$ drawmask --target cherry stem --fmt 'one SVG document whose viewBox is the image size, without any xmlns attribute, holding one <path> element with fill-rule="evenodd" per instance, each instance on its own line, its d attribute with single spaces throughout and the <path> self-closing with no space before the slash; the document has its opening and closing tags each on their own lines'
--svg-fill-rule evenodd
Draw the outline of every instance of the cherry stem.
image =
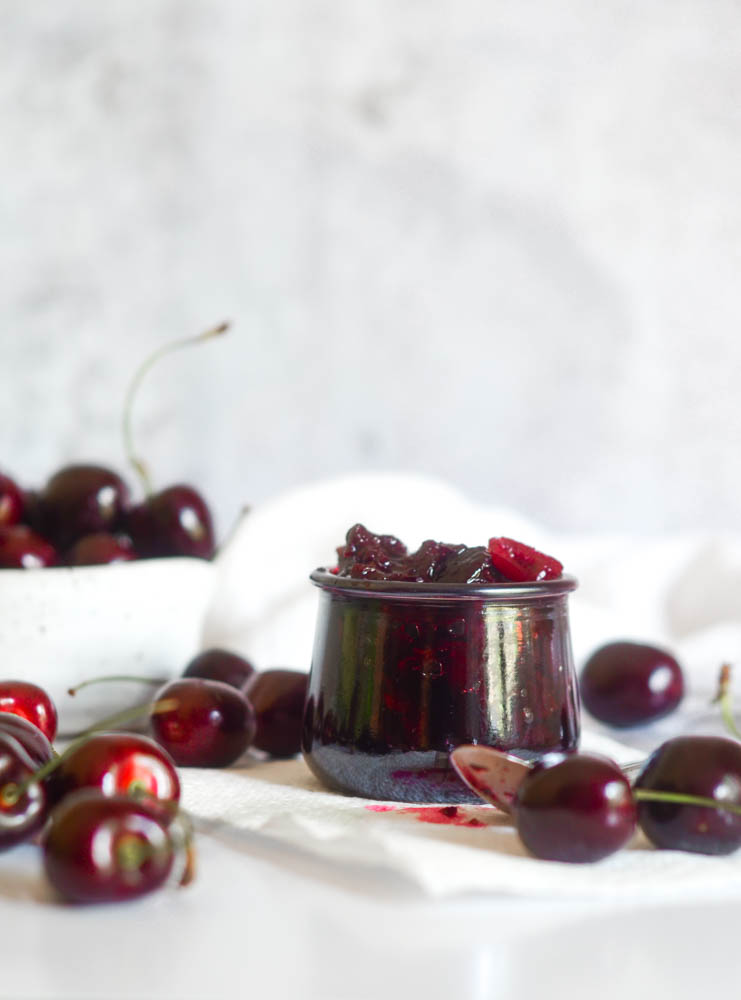
<svg viewBox="0 0 741 1000">
<path fill-rule="evenodd" d="M 227 332 L 230 326 L 229 322 L 223 322 L 197 335 L 172 341 L 155 350 L 140 366 L 135 372 L 130 382 L 125 396 L 122 427 L 125 452 L 127 459 L 140 479 L 146 496 L 150 497 L 153 491 L 148 468 L 142 459 L 137 456 L 134 446 L 132 423 L 133 404 L 141 382 L 152 367 L 164 356 L 179 349 L 197 344 Z"/>
<path fill-rule="evenodd" d="M 634 788 L 633 793 L 636 800 L 641 801 L 653 801 L 696 806 L 723 810 L 741 816 L 741 805 L 711 798 L 676 792 Z"/>
<path fill-rule="evenodd" d="M 171 814 L 171 820 L 168 829 L 176 851 L 182 851 L 183 859 L 182 867 L 178 877 L 178 886 L 184 887 L 192 883 L 196 875 L 196 853 L 194 841 L 194 830 L 191 818 L 176 802 L 168 802 L 159 798 L 147 789 L 141 788 L 132 789 L 131 785 L 127 792 L 138 801 L 145 802 L 154 801 Z"/>
<path fill-rule="evenodd" d="M 173 698 L 166 698 L 157 702 L 140 705 L 105 718 L 72 741 L 62 754 L 53 758 L 18 784 L 9 783 L 0 790 L 0 795 L 6 804 L 13 804 L 21 798 L 31 785 L 39 783 L 59 767 L 62 762 L 91 736 L 96 733 L 133 720 L 147 714 L 157 714 L 170 711 L 178 706 L 179 702 Z"/>
<path fill-rule="evenodd" d="M 713 700 L 714 705 L 718 703 L 723 721 L 728 731 L 737 739 L 741 740 L 741 732 L 735 722 L 733 715 L 731 684 L 731 675 L 732 669 L 730 664 L 726 663 L 721 666 L 719 677 L 717 694 Z"/>
<path fill-rule="evenodd" d="M 226 536 L 223 540 L 215 554 L 218 556 L 228 548 L 235 537 L 244 519 L 250 514 L 252 509 L 250 505 L 246 505 L 241 508 L 233 522 Z"/>
<path fill-rule="evenodd" d="M 177 813 L 176 820 L 170 825 L 170 833 L 175 841 L 177 848 L 183 851 L 183 866 L 177 884 L 182 887 L 189 885 L 194 881 L 196 874 L 196 852 L 194 842 L 194 830 L 190 816 L 181 809 Z"/>
<path fill-rule="evenodd" d="M 135 872 L 141 869 L 143 864 L 155 857 L 156 851 L 151 845 L 143 843 L 139 838 L 133 835 L 123 836 L 116 845 L 115 850 L 116 861 L 119 867 L 128 872 Z"/>
<path fill-rule="evenodd" d="M 156 686 L 161 686 L 169 682 L 169 678 L 156 678 L 133 675 L 107 675 L 86 680 L 73 687 L 68 689 L 68 695 L 73 697 L 81 690 L 87 687 L 101 683 L 116 682 L 131 682 L 144 683 Z"/>
</svg>

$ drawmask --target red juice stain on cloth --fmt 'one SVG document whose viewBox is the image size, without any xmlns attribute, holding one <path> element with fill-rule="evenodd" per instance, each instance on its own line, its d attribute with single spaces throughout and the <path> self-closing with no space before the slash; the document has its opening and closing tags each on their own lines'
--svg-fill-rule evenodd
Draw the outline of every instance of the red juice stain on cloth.
<svg viewBox="0 0 741 1000">
<path fill-rule="evenodd" d="M 412 816 L 422 822 L 443 825 L 450 825 L 477 828 L 485 827 L 487 823 L 471 815 L 466 809 L 456 806 L 446 806 L 398 807 L 391 805 L 369 804 L 364 807 L 368 810 L 374 812 L 394 812 Z"/>
</svg>

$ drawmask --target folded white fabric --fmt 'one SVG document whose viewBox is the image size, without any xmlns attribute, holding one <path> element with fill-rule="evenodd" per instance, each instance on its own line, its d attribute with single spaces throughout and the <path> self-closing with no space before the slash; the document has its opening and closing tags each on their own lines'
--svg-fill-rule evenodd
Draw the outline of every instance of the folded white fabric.
<svg viewBox="0 0 741 1000">
<path fill-rule="evenodd" d="M 183 770 L 183 802 L 201 833 L 217 833 L 235 850 L 250 851 L 257 847 L 250 835 L 256 833 L 273 838 L 289 849 L 339 865 L 349 863 L 362 869 L 382 869 L 433 897 L 484 892 L 526 896 L 551 896 L 643 901 L 741 896 L 741 854 L 714 858 L 673 851 L 656 851 L 639 834 L 629 847 L 596 864 L 576 865 L 543 861 L 529 857 L 519 841 L 510 818 L 489 806 L 437 807 L 378 802 L 330 793 L 315 779 L 301 759 L 278 762 L 249 761 L 227 771 Z M 587 734 L 585 746 L 623 760 L 635 759 L 635 752 L 614 742 Z"/>
<path fill-rule="evenodd" d="M 581 584 L 572 599 L 572 631 L 577 662 L 605 640 L 628 638 L 664 644 L 673 650 L 685 667 L 690 693 L 681 711 L 658 724 L 630 733 L 631 747 L 613 741 L 599 725 L 589 724 L 582 745 L 626 763 L 678 732 L 720 731 L 717 710 L 708 707 L 721 661 L 734 660 L 741 645 L 741 540 L 706 536 L 642 539 L 613 536 L 577 537 L 553 534 L 507 510 L 473 504 L 445 484 L 417 477 L 373 475 L 347 478 L 299 489 L 254 511 L 244 520 L 219 560 L 216 596 L 205 626 L 204 644 L 222 644 L 246 654 L 261 667 L 290 666 L 309 669 L 316 602 L 307 574 L 317 565 L 330 565 L 349 525 L 361 520 L 373 531 L 396 534 L 411 547 L 426 538 L 483 545 L 492 534 L 515 537 L 557 556 Z M 741 857 L 714 858 L 654 850 L 638 836 L 631 847 L 596 865 L 576 866 L 539 861 L 526 856 L 508 818 L 489 807 L 460 807 L 452 818 L 427 807 L 409 807 L 336 795 L 323 789 L 300 760 L 270 763 L 253 760 L 226 772 L 184 771 L 184 805 L 196 818 L 225 834 L 235 848 L 250 849 L 250 835 L 258 832 L 327 859 L 385 868 L 434 895 L 473 891 L 638 898 L 741 895 Z"/>
</svg>

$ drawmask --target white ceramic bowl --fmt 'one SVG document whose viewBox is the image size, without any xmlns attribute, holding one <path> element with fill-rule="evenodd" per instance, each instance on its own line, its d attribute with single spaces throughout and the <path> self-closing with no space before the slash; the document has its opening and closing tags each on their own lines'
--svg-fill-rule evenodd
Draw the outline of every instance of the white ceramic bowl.
<svg viewBox="0 0 741 1000">
<path fill-rule="evenodd" d="M 73 734 L 120 710 L 146 701 L 157 690 L 152 685 L 117 682 L 92 686 L 72 698 L 67 689 L 88 678 L 117 673 L 164 679 L 177 676 L 200 648 L 203 624 L 214 586 L 216 564 L 188 557 L 137 561 L 101 566 L 28 570 L 0 570 L 0 677 L 29 680 L 43 687 L 53 699 L 59 712 L 59 735 Z"/>
</svg>

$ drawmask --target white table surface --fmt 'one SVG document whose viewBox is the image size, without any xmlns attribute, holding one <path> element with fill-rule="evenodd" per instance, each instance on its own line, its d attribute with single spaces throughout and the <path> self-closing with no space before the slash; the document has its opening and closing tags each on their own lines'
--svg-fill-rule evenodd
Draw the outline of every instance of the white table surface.
<svg viewBox="0 0 741 1000">
<path fill-rule="evenodd" d="M 720 985 L 740 982 L 741 954 L 738 944 L 738 898 L 662 906 L 551 899 L 539 900 L 470 895 L 438 902 L 382 872 L 370 872 L 328 863 L 259 834 L 200 832 L 198 880 L 188 889 L 168 889 L 131 904 L 88 907 L 65 906 L 54 900 L 42 877 L 38 849 L 31 844 L 0 855 L 0 996 L 6 998 L 144 998 L 259 997 L 334 1000 L 371 1000 L 416 997 L 432 1000 L 503 998 L 563 1000 L 624 1000 L 628 996 L 695 1000 Z"/>
</svg>

